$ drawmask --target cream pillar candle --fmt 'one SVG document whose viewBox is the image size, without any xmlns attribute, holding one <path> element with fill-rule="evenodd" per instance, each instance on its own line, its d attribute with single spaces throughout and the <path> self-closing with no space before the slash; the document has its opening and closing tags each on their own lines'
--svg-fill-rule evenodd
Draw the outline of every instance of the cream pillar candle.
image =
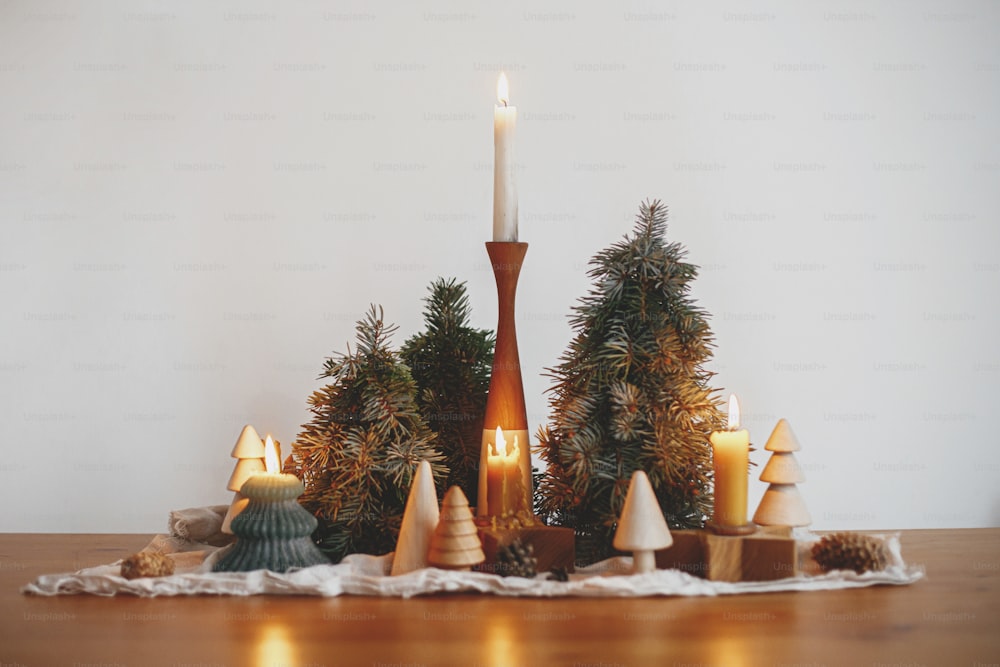
<svg viewBox="0 0 1000 667">
<path fill-rule="evenodd" d="M 518 242 L 518 205 L 515 181 L 514 140 L 517 117 L 517 108 L 509 105 L 508 83 L 505 74 L 501 72 L 497 88 L 498 104 L 495 109 L 494 118 L 494 140 L 495 146 L 494 179 L 493 242 Z"/>
<path fill-rule="evenodd" d="M 281 473 L 281 465 L 276 445 L 271 436 L 267 435 L 264 443 L 265 453 L 264 459 L 265 463 L 265 471 L 256 473 L 250 477 L 247 481 L 262 477 L 266 477 L 270 479 L 269 485 L 274 488 L 283 487 L 297 487 L 302 488 L 302 484 L 298 478 L 292 474 Z"/>
<path fill-rule="evenodd" d="M 497 427 L 496 432 L 496 440 L 487 457 L 486 494 L 486 508 L 489 514 L 498 516 L 502 514 L 504 505 L 504 496 L 506 476 L 505 455 L 505 447 L 501 429 Z"/>
<path fill-rule="evenodd" d="M 739 429 L 739 404 L 735 395 L 731 395 L 729 403 L 728 430 L 713 432 L 710 437 L 713 450 L 714 484 L 714 507 L 713 522 L 718 528 L 746 526 L 747 522 L 749 447 L 749 432 L 745 429 Z"/>
<path fill-rule="evenodd" d="M 515 433 L 513 444 L 503 459 L 504 481 L 504 499 L 503 509 L 504 513 L 514 513 L 523 508 L 520 498 L 521 492 L 520 452 L 518 438 Z"/>
<path fill-rule="evenodd" d="M 509 450 L 502 430 L 499 426 L 496 430 L 496 440 L 487 460 L 487 510 L 489 515 L 500 516 L 521 509 L 518 494 L 520 486 L 520 452 L 516 435 L 512 446 Z"/>
</svg>

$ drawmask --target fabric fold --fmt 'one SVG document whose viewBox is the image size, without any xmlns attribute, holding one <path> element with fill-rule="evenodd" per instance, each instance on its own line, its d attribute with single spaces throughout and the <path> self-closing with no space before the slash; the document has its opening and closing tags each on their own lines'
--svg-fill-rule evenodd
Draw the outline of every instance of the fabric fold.
<svg viewBox="0 0 1000 667">
<path fill-rule="evenodd" d="M 218 548 L 202 544 L 203 552 L 196 552 L 193 544 L 159 535 L 146 548 L 169 553 L 178 564 L 174 576 L 128 580 L 120 576 L 120 562 L 67 573 L 42 575 L 22 589 L 23 593 L 45 596 L 84 594 L 104 596 L 131 595 L 142 597 L 197 595 L 294 595 L 331 597 L 353 595 L 408 598 L 421 595 L 467 592 L 515 597 L 608 597 L 707 596 L 790 591 L 807 591 L 911 584 L 924 577 L 924 569 L 904 563 L 897 534 L 887 536 L 893 562 L 885 571 L 857 574 L 848 570 L 761 582 L 722 582 L 705 580 L 679 570 L 660 570 L 638 575 L 627 574 L 631 568 L 630 557 L 617 557 L 577 570 L 566 583 L 547 579 L 544 573 L 534 578 L 504 577 L 486 573 L 425 568 L 397 576 L 389 576 L 393 554 L 378 556 L 354 554 L 335 565 L 320 565 L 284 573 L 265 571 L 218 573 L 210 571 Z"/>
</svg>

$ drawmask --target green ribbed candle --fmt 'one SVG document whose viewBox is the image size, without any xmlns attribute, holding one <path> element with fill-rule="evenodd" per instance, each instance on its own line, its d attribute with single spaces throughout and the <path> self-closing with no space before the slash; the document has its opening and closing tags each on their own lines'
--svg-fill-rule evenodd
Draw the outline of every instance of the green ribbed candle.
<svg viewBox="0 0 1000 667">
<path fill-rule="evenodd" d="M 232 520 L 231 528 L 238 541 L 213 567 L 213 571 L 222 572 L 249 571 L 263 569 L 280 572 L 329 562 L 312 541 L 310 536 L 317 526 L 317 520 L 296 501 L 305 488 L 295 475 L 263 473 L 252 476 L 241 486 L 240 493 L 250 500 L 245 510 Z"/>
</svg>

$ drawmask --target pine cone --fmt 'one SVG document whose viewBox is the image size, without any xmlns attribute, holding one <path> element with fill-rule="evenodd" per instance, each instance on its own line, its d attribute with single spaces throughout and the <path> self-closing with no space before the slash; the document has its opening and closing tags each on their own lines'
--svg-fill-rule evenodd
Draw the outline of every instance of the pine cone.
<svg viewBox="0 0 1000 667">
<path fill-rule="evenodd" d="M 889 561 L 889 552 L 885 541 L 880 538 L 849 532 L 841 532 L 822 537 L 812 548 L 812 556 L 824 572 L 839 569 L 852 570 L 859 574 L 868 571 L 879 571 L 885 569 Z"/>
<path fill-rule="evenodd" d="M 515 538 L 511 543 L 498 549 L 496 573 L 502 576 L 515 576 L 531 578 L 536 576 L 537 561 L 532 544 L 524 545 L 520 539 Z"/>
<path fill-rule="evenodd" d="M 155 577 L 171 575 L 174 573 L 174 560 L 165 555 L 157 552 L 140 552 L 123 559 L 121 566 L 121 576 L 127 579 L 133 579 L 145 577 Z"/>
</svg>

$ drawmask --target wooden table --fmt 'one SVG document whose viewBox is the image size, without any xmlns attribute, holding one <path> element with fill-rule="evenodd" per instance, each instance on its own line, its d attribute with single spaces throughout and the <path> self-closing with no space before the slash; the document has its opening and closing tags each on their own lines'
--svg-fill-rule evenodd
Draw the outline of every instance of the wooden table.
<svg viewBox="0 0 1000 667">
<path fill-rule="evenodd" d="M 373 666 L 624 666 L 865 665 L 871 667 L 903 665 L 983 666 L 1000 663 L 1000 529 L 903 531 L 903 554 L 909 563 L 925 565 L 927 577 L 911 586 L 820 592 L 764 594 L 711 598 L 577 599 L 513 599 L 468 595 L 442 596 L 407 600 L 349 597 L 327 599 L 263 596 L 142 599 L 131 597 L 66 596 L 47 598 L 22 595 L 19 587 L 39 575 L 111 562 L 146 545 L 151 536 L 0 534 L 0 666 L 85 667 L 95 666 L 244 667 Z"/>
</svg>

